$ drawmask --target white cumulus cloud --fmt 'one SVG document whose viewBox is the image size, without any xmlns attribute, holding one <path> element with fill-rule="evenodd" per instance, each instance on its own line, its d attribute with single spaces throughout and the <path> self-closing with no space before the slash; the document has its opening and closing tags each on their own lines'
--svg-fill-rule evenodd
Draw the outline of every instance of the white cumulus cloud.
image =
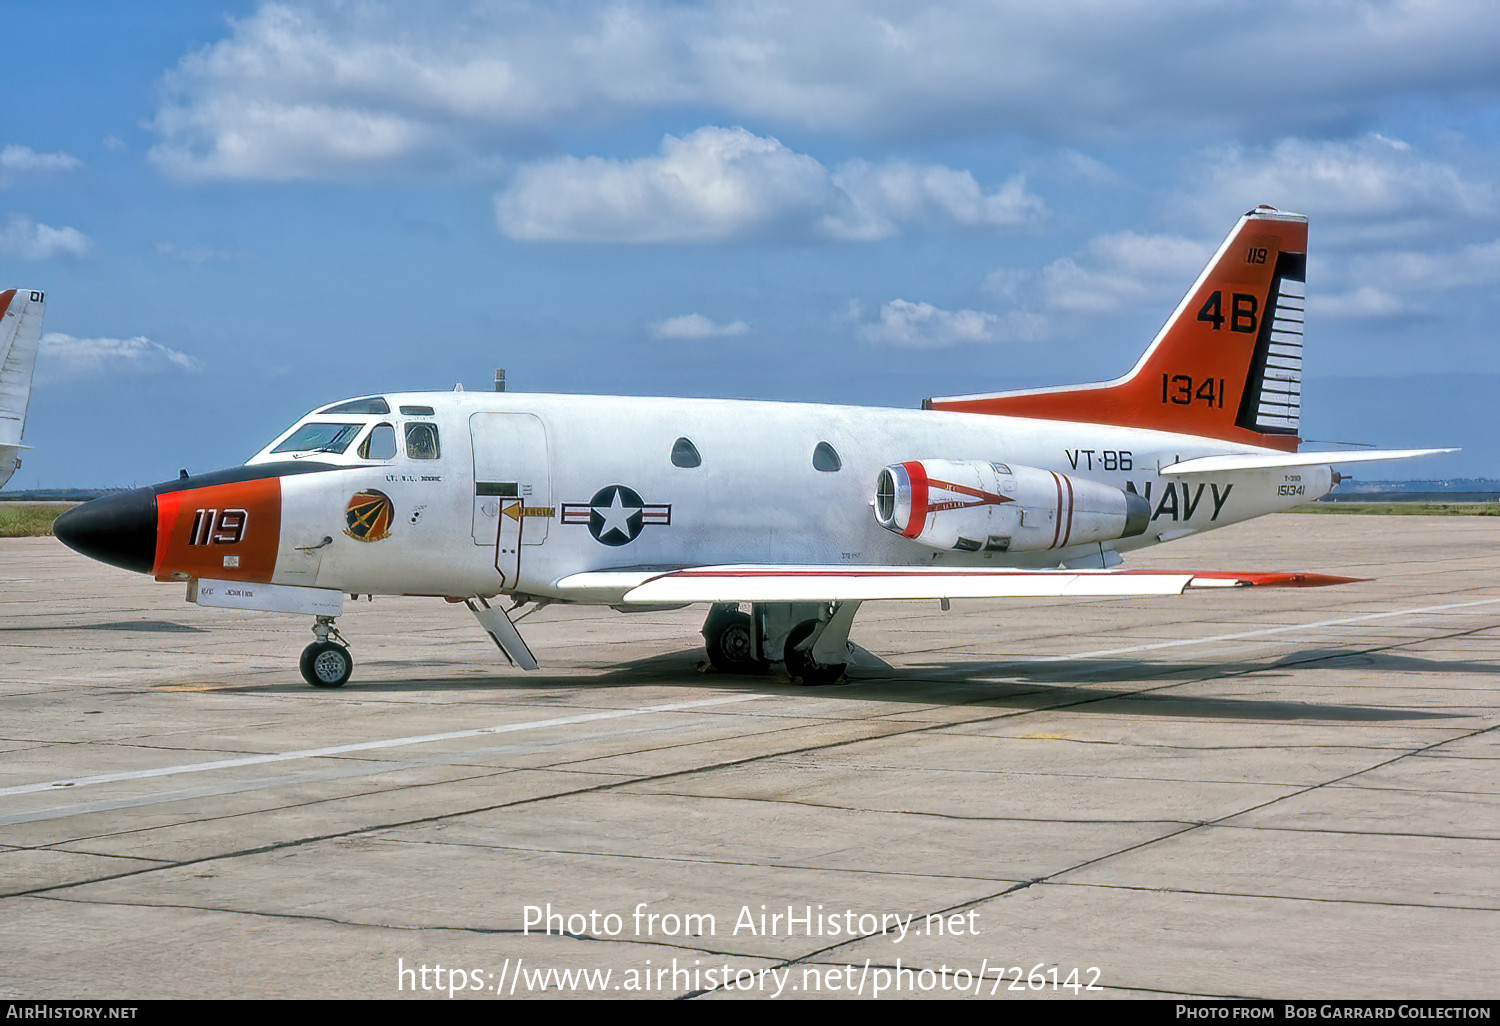
<svg viewBox="0 0 1500 1026">
<path fill-rule="evenodd" d="M 1500 239 L 1489 242 L 1428 249 L 1389 249 L 1361 253 L 1333 270 L 1333 289 L 1308 291 L 1308 317 L 1351 318 L 1372 318 L 1430 312 L 1434 302 L 1451 303 L 1447 295 L 1457 290 L 1478 288 L 1489 290 L 1500 284 Z"/>
<path fill-rule="evenodd" d="M 810 5 L 763 0 L 642 0 L 549 4 L 525 0 L 431 0 L 418 16 L 396 0 L 283 0 L 231 21 L 228 36 L 184 56 L 166 79 L 152 126 L 160 139 L 150 155 L 164 170 L 184 178 L 331 178 L 460 167 L 516 143 L 668 109 L 708 110 L 727 120 L 879 138 L 971 135 L 999 123 L 1025 136 L 1061 141 L 1131 138 L 1161 128 L 1241 137 L 1326 130 L 1363 122 L 1410 94 L 1484 101 L 1500 93 L 1492 43 L 1500 34 L 1500 6 L 1470 0 L 1286 5 L 1269 18 L 1257 4 L 998 0 L 834 0 Z"/>
<path fill-rule="evenodd" d="M 748 238 L 813 238 L 859 240 L 887 238 L 907 229 L 935 225 L 998 229 L 1020 225 L 1044 216 L 1046 207 L 1018 178 L 987 194 L 969 173 L 934 165 L 849 163 L 831 170 L 810 156 L 793 151 L 774 138 L 758 136 L 745 129 L 708 126 L 683 136 L 665 135 L 657 155 L 630 160 L 569 157 L 523 166 L 494 200 L 498 226 L 505 235 L 525 240 L 629 242 L 708 242 Z"/>
<path fill-rule="evenodd" d="M 1183 294 L 1212 254 L 1212 248 L 1202 243 L 1177 236 L 1124 233 L 1096 237 L 1076 254 L 1058 259 L 1037 271 L 1005 269 L 993 272 L 986 278 L 986 289 L 997 297 L 1041 311 L 1063 311 L 1085 313 L 1108 313 L 1145 301 L 1164 302 L 1167 297 Z"/>
<path fill-rule="evenodd" d="M 938 348 L 972 343 L 1035 342 L 1056 337 L 1071 322 L 1154 303 L 1166 312 L 1188 287 L 1213 253 L 1209 245 L 1176 236 L 1127 232 L 1096 237 L 1078 251 L 1037 269 L 1001 269 L 988 274 L 983 289 L 997 304 L 997 310 L 946 310 L 927 303 L 897 299 L 881 305 L 876 321 L 866 320 L 862 306 L 853 301 L 840 319 L 856 323 L 855 334 L 864 341 L 909 348 Z"/>
<path fill-rule="evenodd" d="M 81 167 L 81 161 L 64 152 L 48 153 L 39 153 L 25 146 L 12 144 L 0 148 L 0 172 L 37 172 L 71 170 Z"/>
<path fill-rule="evenodd" d="M 163 82 L 167 98 L 151 123 L 161 140 L 148 156 L 164 172 L 182 179 L 336 179 L 386 173 L 463 170 L 485 163 L 478 154 L 498 128 L 536 125 L 556 111 L 550 75 L 518 75 L 512 63 L 518 57 L 540 73 L 556 62 L 565 75 L 569 53 L 532 51 L 538 32 L 556 42 L 558 33 L 546 27 L 567 19 L 519 3 L 437 4 L 414 19 L 408 6 L 392 3 L 315 2 L 264 4 L 248 18 L 232 21 L 232 36 L 185 56 Z"/>
<path fill-rule="evenodd" d="M 1349 319 L 1354 318 L 1379 318 L 1411 312 L 1407 302 L 1388 290 L 1366 285 L 1342 292 L 1308 295 L 1307 302 L 1309 318 Z"/>
<path fill-rule="evenodd" d="M 945 310 L 928 303 L 898 299 L 882 304 L 877 321 L 860 325 L 855 335 L 867 342 L 905 348 L 936 349 L 968 344 L 1019 341 L 1035 338 L 1043 327 L 1037 318 L 1021 311 L 1003 315 L 970 309 Z"/>
<path fill-rule="evenodd" d="M 1307 214 L 1310 222 L 1308 309 L 1310 328 L 1323 319 L 1375 319 L 1434 315 L 1442 304 L 1466 309 L 1488 297 L 1456 302 L 1453 294 L 1464 289 L 1484 289 L 1500 283 L 1500 243 L 1492 241 L 1500 231 L 1500 189 L 1489 169 L 1494 156 L 1451 142 L 1442 158 L 1403 140 L 1373 133 L 1349 139 L 1315 140 L 1288 137 L 1261 147 L 1233 146 L 1200 153 L 1184 187 L 1171 201 L 1205 223 L 1224 223 L 1228 214 L 1264 202 Z"/>
<path fill-rule="evenodd" d="M 747 334 L 750 329 L 748 323 L 742 320 L 721 324 L 697 312 L 665 319 L 650 326 L 652 334 L 659 338 L 682 339 L 701 339 L 721 337 L 732 337 Z"/>
<path fill-rule="evenodd" d="M 94 376 L 123 372 L 157 372 L 167 370 L 194 372 L 202 370 L 203 364 L 196 358 L 141 336 L 125 339 L 104 337 L 80 338 L 57 332 L 48 332 L 41 339 L 38 376 L 47 379 Z"/>
<path fill-rule="evenodd" d="M 1353 262 L 1351 274 L 1359 278 L 1373 279 L 1385 286 L 1424 291 L 1442 288 L 1459 288 L 1500 283 L 1500 239 L 1491 242 L 1470 244 L 1446 250 L 1396 250 L 1369 254 Z"/>
<path fill-rule="evenodd" d="M 833 180 L 849 198 L 855 214 L 834 228 L 835 235 L 851 238 L 884 238 L 898 234 L 903 227 L 928 224 L 975 228 L 1010 228 L 1036 222 L 1046 215 L 1048 209 L 1040 198 L 1027 191 L 1024 177 L 1015 176 L 993 193 L 985 193 L 971 173 L 937 165 L 898 161 L 879 164 L 858 160 L 839 165 Z"/>
<path fill-rule="evenodd" d="M 1433 159 L 1404 141 L 1373 134 L 1350 140 L 1312 140 L 1288 137 L 1266 147 L 1232 146 L 1203 154 L 1189 203 L 1207 223 L 1223 222 L 1228 212 L 1239 213 L 1263 202 L 1305 214 L 1339 240 L 1407 235 L 1459 218 L 1494 217 L 1500 213 L 1500 198 L 1491 176 L 1467 173 L 1453 164 Z"/>
<path fill-rule="evenodd" d="M 805 234 L 841 199 L 825 168 L 811 157 L 791 151 L 775 139 L 758 137 L 743 129 L 703 128 L 681 138 L 669 135 L 663 139 L 659 156 L 623 161 L 595 157 L 563 159 L 525 166 L 495 201 L 498 224 L 503 234 L 520 239 L 558 241 L 664 242 L 706 242 L 750 235 Z"/>
<path fill-rule="evenodd" d="M 58 256 L 86 257 L 92 250 L 92 243 L 86 235 L 71 227 L 56 228 L 35 222 L 23 215 L 11 215 L 0 229 L 0 254 L 26 260 L 43 260 Z"/>
</svg>

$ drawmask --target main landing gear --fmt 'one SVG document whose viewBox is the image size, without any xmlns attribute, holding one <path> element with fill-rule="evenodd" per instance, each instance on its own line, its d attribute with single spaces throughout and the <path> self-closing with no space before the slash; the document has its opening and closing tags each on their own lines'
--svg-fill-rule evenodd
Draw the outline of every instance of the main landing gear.
<svg viewBox="0 0 1500 1026">
<path fill-rule="evenodd" d="M 750 613 L 741 612 L 737 604 L 714 604 L 702 629 L 709 662 L 720 672 L 735 674 L 764 673 L 771 662 L 781 662 L 794 681 L 810 686 L 836 683 L 843 675 L 848 661 L 848 634 L 859 602 L 827 603 L 754 603 Z"/>
<path fill-rule="evenodd" d="M 318 640 L 306 647 L 300 658 L 300 670 L 305 680 L 314 687 L 332 688 L 341 686 L 347 682 L 352 672 L 353 660 L 345 641 L 334 625 L 334 616 L 318 615 L 312 629 Z"/>
<path fill-rule="evenodd" d="M 757 637 L 751 615 L 738 611 L 737 606 L 714 605 L 702 631 L 709 661 L 719 672 L 731 674 L 747 674 L 764 672 L 766 664 L 757 654 Z"/>
</svg>

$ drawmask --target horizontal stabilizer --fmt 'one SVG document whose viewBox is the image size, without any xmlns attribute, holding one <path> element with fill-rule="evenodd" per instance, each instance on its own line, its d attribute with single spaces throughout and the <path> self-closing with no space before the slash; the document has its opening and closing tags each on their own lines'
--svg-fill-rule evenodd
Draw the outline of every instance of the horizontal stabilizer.
<svg viewBox="0 0 1500 1026">
<path fill-rule="evenodd" d="M 1275 453 L 1249 453 L 1213 456 L 1190 459 L 1163 468 L 1158 472 L 1165 476 L 1173 476 L 1255 470 L 1272 470 L 1286 468 L 1407 459 L 1460 451 L 1454 448 L 1386 450 L 1364 450 L 1331 452 Z"/>
<path fill-rule="evenodd" d="M 607 592 L 617 604 L 909 600 L 961 598 L 1120 597 L 1182 594 L 1188 588 L 1252 586 L 1319 586 L 1347 583 L 1356 579 L 1295 572 L 1246 572 L 1141 569 L 1087 570 L 1039 570 L 866 566 L 784 566 L 746 565 L 701 567 L 667 571 L 611 571 L 576 574 L 556 582 L 558 591 L 597 596 Z"/>
</svg>

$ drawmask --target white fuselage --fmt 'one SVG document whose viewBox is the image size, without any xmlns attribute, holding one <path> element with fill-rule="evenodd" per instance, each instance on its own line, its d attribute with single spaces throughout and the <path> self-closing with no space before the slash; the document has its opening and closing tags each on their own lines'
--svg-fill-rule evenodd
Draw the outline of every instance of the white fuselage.
<svg viewBox="0 0 1500 1026">
<path fill-rule="evenodd" d="M 740 564 L 1007 566 L 1107 565 L 1116 561 L 1110 550 L 1128 551 L 1311 501 L 1330 490 L 1332 474 L 1327 466 L 1177 478 L 1157 474 L 1164 465 L 1226 451 L 1224 441 L 1155 431 L 1067 422 L 930 411 L 744 401 L 458 392 L 387 394 L 393 412 L 404 405 L 430 407 L 431 416 L 315 414 L 301 422 L 358 422 L 363 438 L 378 424 L 392 424 L 401 437 L 408 420 L 435 424 L 441 441 L 438 459 L 412 459 L 403 445 L 391 459 L 360 459 L 357 441 L 339 455 L 311 453 L 297 457 L 348 469 L 283 477 L 280 539 L 273 583 L 333 588 L 347 593 L 559 596 L 554 582 L 584 571 Z M 877 474 L 889 464 L 920 459 L 1005 461 L 1133 489 L 1148 500 L 1153 516 L 1144 535 L 1112 542 L 1027 552 L 939 552 L 880 527 L 871 508 Z M 372 489 L 389 497 L 389 531 L 375 541 L 363 540 L 344 528 L 351 497 Z M 680 438 L 690 442 L 697 466 L 673 463 Z M 288 461 L 270 445 L 249 463 Z"/>
</svg>

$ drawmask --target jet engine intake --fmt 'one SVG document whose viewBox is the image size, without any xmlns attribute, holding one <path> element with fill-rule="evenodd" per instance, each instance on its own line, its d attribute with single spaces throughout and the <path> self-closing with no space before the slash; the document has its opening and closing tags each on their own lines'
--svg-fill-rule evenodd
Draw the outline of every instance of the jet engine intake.
<svg viewBox="0 0 1500 1026">
<path fill-rule="evenodd" d="M 1033 467 L 984 461 L 920 460 L 885 466 L 877 477 L 874 506 L 877 521 L 884 528 L 926 546 L 940 550 L 1016 552 L 1058 549 L 1142 535 L 1150 523 L 1150 505 L 1139 495 L 1106 484 Z"/>
</svg>

